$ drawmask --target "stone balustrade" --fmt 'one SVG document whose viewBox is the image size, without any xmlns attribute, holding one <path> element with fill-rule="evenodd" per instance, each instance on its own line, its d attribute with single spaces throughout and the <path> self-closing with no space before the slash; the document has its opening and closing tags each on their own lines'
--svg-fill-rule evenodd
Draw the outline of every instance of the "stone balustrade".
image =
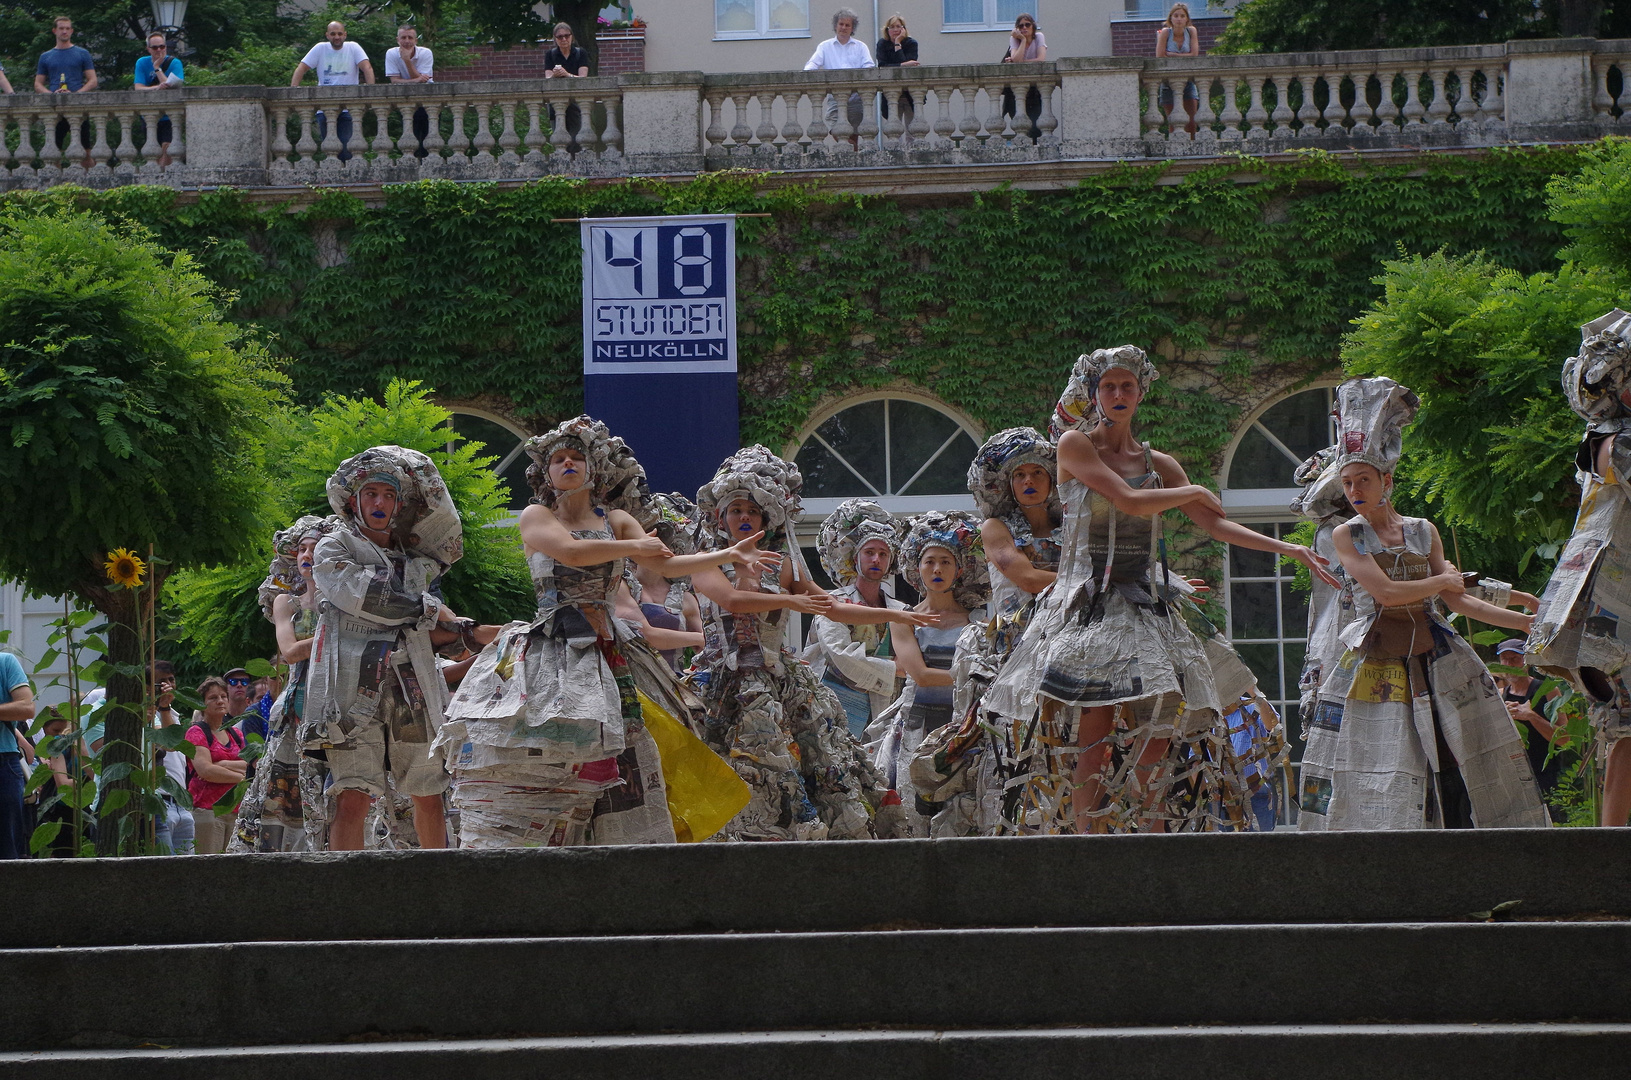
<svg viewBox="0 0 1631 1080">
<path fill-rule="evenodd" d="M 1304 148 L 1407 151 L 1586 140 L 1631 129 L 1631 40 L 1563 39 L 1456 48 L 1163 59 L 1069 58 L 1047 63 L 707 75 L 695 72 L 641 73 L 576 80 L 527 80 L 346 87 L 191 87 L 172 91 L 0 96 L 0 189 L 76 183 L 99 188 L 130 183 L 261 188 L 386 183 L 428 178 L 503 180 L 558 174 L 578 176 L 673 175 L 740 167 L 795 171 L 898 169 L 981 163 L 1100 162 L 1288 152 Z"/>
</svg>

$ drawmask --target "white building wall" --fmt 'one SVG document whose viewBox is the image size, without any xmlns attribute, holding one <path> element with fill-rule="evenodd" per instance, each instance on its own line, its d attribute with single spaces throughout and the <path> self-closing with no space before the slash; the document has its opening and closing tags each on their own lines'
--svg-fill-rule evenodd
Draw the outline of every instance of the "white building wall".
<svg viewBox="0 0 1631 1080">
<path fill-rule="evenodd" d="M 879 39 L 879 25 L 893 14 L 900 14 L 919 45 L 922 64 L 999 63 L 1006 49 L 1009 27 L 982 30 L 946 29 L 942 0 L 810 0 L 810 30 L 801 36 L 717 40 L 715 30 L 716 0 L 664 0 L 636 5 L 637 14 L 646 21 L 646 69 L 653 72 L 699 70 L 708 73 L 754 72 L 801 69 L 821 40 L 831 37 L 831 16 L 840 7 L 848 6 L 862 15 L 857 35 L 871 47 Z M 1049 59 L 1071 56 L 1107 56 L 1111 54 L 1111 19 L 1125 16 L 1125 0 L 1034 0 L 1029 8 L 1046 39 Z"/>
<path fill-rule="evenodd" d="M 64 604 L 60 598 L 41 598 L 27 595 L 21 586 L 9 581 L 0 581 L 0 630 L 10 633 L 3 648 L 19 656 L 24 668 L 34 685 L 36 700 L 44 704 L 58 704 L 68 699 L 65 686 L 48 686 L 54 677 L 65 681 L 68 667 L 66 657 L 59 656 L 44 672 L 35 671 L 37 662 L 48 650 L 47 640 L 52 630 L 50 623 L 64 615 Z"/>
</svg>

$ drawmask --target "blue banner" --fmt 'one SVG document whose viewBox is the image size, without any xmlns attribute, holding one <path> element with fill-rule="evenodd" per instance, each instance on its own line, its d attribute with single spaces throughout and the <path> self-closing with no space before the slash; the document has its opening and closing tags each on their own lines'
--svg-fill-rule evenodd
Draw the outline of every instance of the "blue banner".
<svg viewBox="0 0 1631 1080">
<path fill-rule="evenodd" d="M 732 215 L 587 219 L 580 222 L 583 251 L 583 337 L 585 410 L 632 446 L 656 491 L 678 490 L 690 496 L 739 445 L 739 419 L 736 383 L 735 239 Z"/>
</svg>

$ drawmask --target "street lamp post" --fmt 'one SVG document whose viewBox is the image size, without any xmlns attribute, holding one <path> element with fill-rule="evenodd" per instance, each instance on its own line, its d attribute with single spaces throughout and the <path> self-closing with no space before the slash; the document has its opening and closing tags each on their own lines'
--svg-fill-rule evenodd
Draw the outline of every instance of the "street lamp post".
<svg viewBox="0 0 1631 1080">
<path fill-rule="evenodd" d="M 179 32 L 182 28 L 189 0 L 150 0 L 154 20 L 156 29 L 171 35 Z"/>
</svg>

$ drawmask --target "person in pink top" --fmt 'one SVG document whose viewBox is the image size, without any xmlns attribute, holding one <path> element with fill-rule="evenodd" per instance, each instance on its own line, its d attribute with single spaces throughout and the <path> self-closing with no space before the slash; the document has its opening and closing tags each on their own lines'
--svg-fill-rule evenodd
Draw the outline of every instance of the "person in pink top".
<svg viewBox="0 0 1631 1080">
<path fill-rule="evenodd" d="M 228 795 L 244 779 L 248 764 L 241 757 L 245 737 L 234 727 L 227 725 L 228 688 L 224 679 L 211 676 L 197 688 L 204 703 L 203 718 L 194 722 L 184 737 L 196 747 L 188 773 L 188 791 L 193 803 L 192 813 L 195 824 L 194 850 L 198 854 L 222 853 L 233 818 L 215 814 L 216 803 Z"/>
<path fill-rule="evenodd" d="M 1011 33 L 1008 51 L 1001 63 L 1039 62 L 1047 60 L 1047 49 L 1044 35 L 1038 29 L 1034 15 L 1022 13 L 1016 18 L 1015 27 Z M 1026 91 L 1026 112 L 1030 136 L 1034 141 L 1041 133 L 1035 122 L 1041 113 L 1041 90 L 1033 83 Z M 1003 115 L 1015 117 L 1017 110 L 1016 97 L 1011 86 L 1003 89 Z M 1021 126 L 1016 117 L 1016 131 Z"/>
</svg>

